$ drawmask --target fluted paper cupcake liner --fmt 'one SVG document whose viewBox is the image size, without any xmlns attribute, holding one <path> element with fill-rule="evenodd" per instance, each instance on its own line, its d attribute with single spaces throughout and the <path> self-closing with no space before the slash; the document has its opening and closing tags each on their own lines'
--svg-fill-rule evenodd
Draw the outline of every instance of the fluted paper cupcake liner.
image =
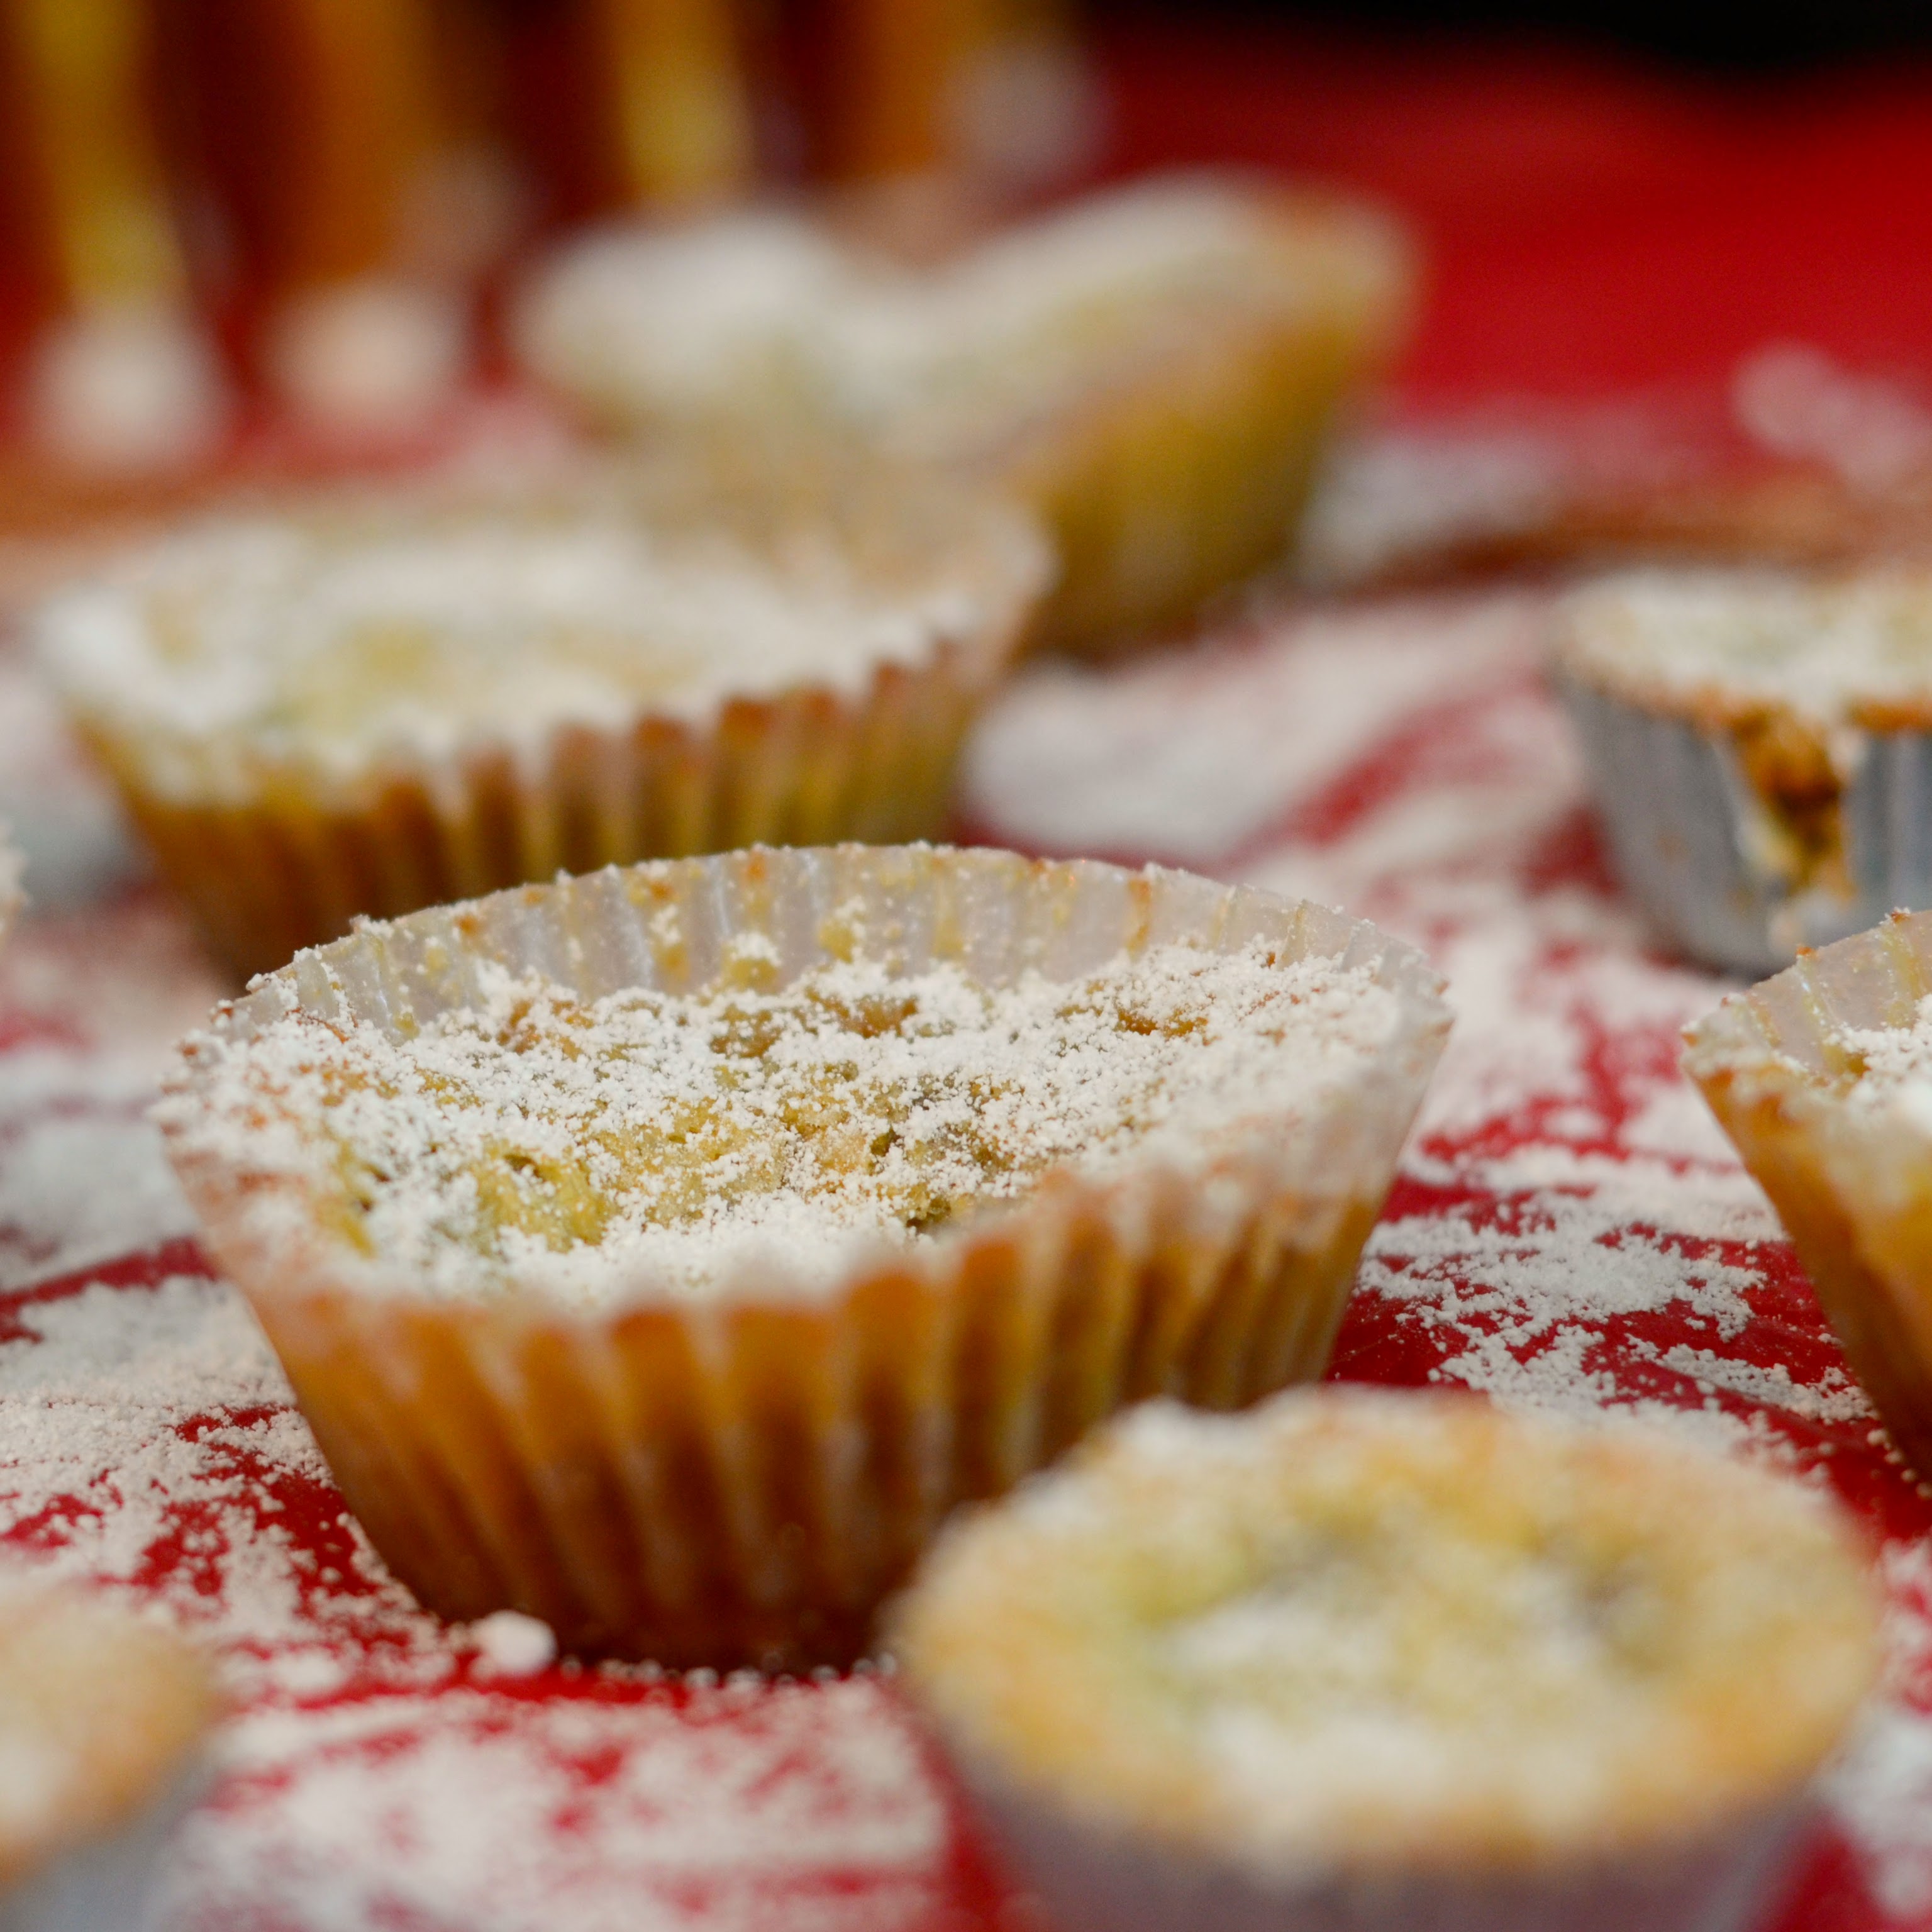
<svg viewBox="0 0 1932 1932">
<path fill-rule="evenodd" d="M 1763 974 L 1789 964 L 1801 946 L 1821 946 L 1871 926 L 1894 907 L 1932 904 L 1932 732 L 1865 732 L 1856 765 L 1843 774 L 1843 790 L 1834 807 L 1835 849 L 1822 865 L 1794 863 L 1790 842 L 1744 768 L 1730 734 L 1720 726 L 1645 706 L 1565 674 L 1558 683 L 1583 746 L 1595 800 L 1620 879 L 1665 940 L 1694 960 L 1731 972 Z"/>
<path fill-rule="evenodd" d="M 883 941 L 892 969 L 916 973 L 944 959 L 992 983 L 1031 968 L 1070 979 L 1148 945 L 1185 939 L 1229 950 L 1264 934 L 1286 952 L 1366 966 L 1401 1001 L 1397 1036 L 1333 1098 L 1231 1152 L 1207 1173 L 1144 1160 L 1100 1178 L 1059 1169 L 1012 1208 L 855 1270 L 827 1292 L 745 1280 L 701 1298 L 650 1293 L 602 1311 L 579 1314 L 531 1294 L 470 1302 L 370 1291 L 325 1243 L 267 1233 L 249 1205 L 258 1178 L 170 1141 L 177 1167 L 214 1252 L 254 1305 L 347 1498 L 386 1561 L 434 1609 L 464 1619 L 511 1606 L 544 1618 L 567 1646 L 684 1664 L 843 1662 L 862 1650 L 877 1604 L 898 1583 L 955 1503 L 1002 1492 L 1121 1405 L 1158 1392 L 1228 1408 L 1323 1370 L 1364 1241 L 1448 1026 L 1433 975 L 1417 954 L 1341 914 L 1180 874 L 920 848 L 749 852 L 606 872 L 370 928 L 274 975 L 219 1022 L 242 1037 L 296 1006 L 405 1025 L 467 1000 L 482 962 L 538 967 L 590 998 L 634 984 L 686 990 L 711 983 L 734 934 L 767 934 L 790 976 L 830 957 L 848 920 Z M 177 1092 L 196 1091 L 191 1059 Z"/>
<path fill-rule="evenodd" d="M 1932 985 L 1932 914 L 1894 915 L 1874 928 L 1822 950 L 1724 1004 L 1689 1031 L 1684 1064 L 1784 1222 L 1850 1365 L 1900 1449 L 1922 1474 L 1932 1474 L 1932 1167 L 1921 1141 L 1882 1110 L 1849 1105 L 1844 1088 L 1852 1069 L 1835 1036 L 1843 1029 L 1910 1028 Z"/>
<path fill-rule="evenodd" d="M 395 764 L 344 793 L 309 786 L 299 773 L 262 770 L 255 795 L 241 802 L 177 799 L 153 789 L 119 743 L 94 739 L 164 875 L 187 901 L 214 949 L 242 976 L 283 964 L 299 949 L 342 934 L 357 914 L 383 918 L 534 880 L 652 856 L 683 856 L 758 843 L 820 844 L 850 837 L 890 843 L 931 836 L 942 830 L 959 745 L 1015 641 L 1022 613 L 1009 608 L 999 632 L 967 646 L 943 645 L 924 665 L 882 665 L 862 693 L 815 687 L 729 701 L 710 723 L 646 716 L 625 727 L 562 726 L 534 761 L 484 746 L 438 766 Z"/>
</svg>

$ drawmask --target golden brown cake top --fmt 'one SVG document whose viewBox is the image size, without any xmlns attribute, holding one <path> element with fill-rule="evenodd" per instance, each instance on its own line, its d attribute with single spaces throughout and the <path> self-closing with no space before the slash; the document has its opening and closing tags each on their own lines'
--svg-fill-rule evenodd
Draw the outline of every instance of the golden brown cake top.
<svg viewBox="0 0 1932 1932">
<path fill-rule="evenodd" d="M 807 1292 L 830 1288 L 866 1255 L 905 1251 L 1026 1192 L 1056 1167 L 1105 1176 L 1145 1154 L 1202 1169 L 1258 1118 L 1288 1128 L 1331 1102 L 1402 1025 L 1400 998 L 1364 968 L 1325 958 L 1284 958 L 1265 940 L 1226 953 L 1184 944 L 1162 945 L 1069 982 L 1028 971 L 1010 985 L 984 986 L 949 961 L 904 974 L 866 959 L 831 960 L 779 986 L 772 942 L 752 933 L 734 942 L 722 984 L 680 994 L 632 988 L 586 1001 L 541 975 L 489 969 L 482 998 L 409 1030 L 295 1010 L 248 1036 L 206 1035 L 190 1046 L 194 1081 L 163 1109 L 176 1150 L 285 1184 L 255 1188 L 244 1214 L 298 1216 L 390 1286 L 458 1297 L 533 1288 L 571 1306 L 602 1306 L 639 1290 L 702 1295 L 742 1280 L 779 1276 Z"/>
<path fill-rule="evenodd" d="M 10 1579 L 0 1586 L 0 1884 L 22 1880 L 64 1852 L 129 1824 L 190 1770 L 195 1754 L 215 1722 L 220 1702 L 210 1670 L 176 1636 L 112 1604 L 74 1591 Z"/>
<path fill-rule="evenodd" d="M 1472 1400 L 1340 1390 L 1292 1395 L 1237 1419 L 1158 1405 L 1140 1410 L 1074 1465 L 949 1534 L 904 1606 L 896 1646 L 914 1688 L 968 1768 L 1018 1796 L 1046 1792 L 1109 1828 L 1127 1828 L 1282 1876 L 1392 1867 L 1480 1868 L 1606 1855 L 1703 1831 L 1802 1785 L 1837 1742 L 1876 1669 L 1876 1604 L 1861 1551 L 1840 1515 L 1812 1492 L 1632 1429 L 1508 1418 Z"/>
</svg>

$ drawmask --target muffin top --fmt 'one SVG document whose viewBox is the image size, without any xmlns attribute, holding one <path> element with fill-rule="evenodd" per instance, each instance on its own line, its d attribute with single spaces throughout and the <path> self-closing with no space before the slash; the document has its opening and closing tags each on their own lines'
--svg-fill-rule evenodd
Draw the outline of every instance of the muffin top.
<svg viewBox="0 0 1932 1932">
<path fill-rule="evenodd" d="M 911 1687 L 973 1777 L 1023 1799 L 1047 1794 L 1104 1828 L 1143 1832 L 1287 1881 L 1375 1869 L 1516 1868 L 1688 1838 L 1802 1784 L 1838 1742 L 1877 1666 L 1876 1603 L 1862 1553 L 1839 1514 L 1812 1492 L 1630 1429 L 1508 1418 L 1472 1400 L 1327 1389 L 1290 1395 L 1235 1419 L 1150 1405 L 1065 1468 L 948 1533 L 902 1606 L 896 1645 Z"/>
<path fill-rule="evenodd" d="M 1932 722 L 1932 576 L 1901 568 L 1830 578 L 1770 570 L 1649 570 L 1618 574 L 1576 592 L 1565 607 L 1558 659 L 1573 676 L 1636 703 L 1723 722 L 1774 710 L 1790 712 L 1814 728 Z"/>
<path fill-rule="evenodd" d="M 0 1885 L 20 1882 L 66 1852 L 110 1834 L 132 1820 L 186 1772 L 218 1714 L 219 1699 L 208 1668 L 175 1636 L 113 1606 L 71 1589 L 50 1588 L 22 1577 L 0 1583 Z"/>
<path fill-rule="evenodd" d="M 539 756 L 560 725 L 626 726 L 646 715 L 706 719 L 730 699 L 807 686 L 860 689 L 886 664 L 922 662 L 950 642 L 983 649 L 1008 635 L 1047 572 L 1042 544 L 1022 517 L 936 482 L 838 460 L 768 466 L 710 458 L 509 486 L 341 500 L 289 513 L 226 518 L 182 532 L 54 601 L 40 615 L 44 656 L 86 724 L 140 760 L 149 786 L 196 797 L 246 790 L 264 766 L 296 766 L 325 780 L 343 780 L 398 760 L 437 762 L 479 746 Z"/>
<path fill-rule="evenodd" d="M 864 958 L 830 958 L 780 985 L 772 942 L 752 932 L 734 940 L 717 982 L 679 993 L 632 986 L 587 1000 L 540 974 L 485 965 L 474 1000 L 407 1027 L 296 1007 L 248 1035 L 210 1034 L 189 1045 L 192 1082 L 160 1111 L 177 1159 L 206 1157 L 250 1176 L 244 1212 L 272 1239 L 278 1216 L 320 1232 L 356 1279 L 401 1292 L 464 1298 L 533 1290 L 568 1306 L 596 1308 L 641 1293 L 703 1297 L 746 1280 L 808 1294 L 831 1288 L 867 1256 L 906 1254 L 1070 1167 L 1102 1179 L 1141 1158 L 1204 1169 L 1259 1119 L 1282 1135 L 1294 1118 L 1313 1116 L 1394 1037 L 1403 1022 L 1399 997 L 1364 966 L 1283 956 L 1265 940 L 1226 952 L 1183 943 L 1155 946 L 1069 980 L 1028 970 L 1006 985 L 984 985 L 950 960 L 903 972 Z"/>
<path fill-rule="evenodd" d="M 518 334 L 532 367 L 558 388 L 617 413 L 674 416 L 753 406 L 817 414 L 868 428 L 896 448 L 948 460 L 970 457 L 1018 432 L 1040 412 L 1241 313 L 1306 314 L 1400 280 L 1400 248 L 1379 224 L 1361 214 L 1292 218 L 1283 196 L 1237 181 L 1181 175 L 1097 194 L 1009 230 L 934 266 L 915 268 L 851 247 L 808 214 L 772 211 L 722 216 L 694 227 L 614 232 L 578 244 L 553 265 L 524 304 Z"/>
</svg>

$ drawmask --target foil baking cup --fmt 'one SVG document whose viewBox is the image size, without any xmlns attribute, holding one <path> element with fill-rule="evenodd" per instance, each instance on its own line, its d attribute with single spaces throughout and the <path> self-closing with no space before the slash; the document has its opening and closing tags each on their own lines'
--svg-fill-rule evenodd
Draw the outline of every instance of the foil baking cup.
<svg viewBox="0 0 1932 1932">
<path fill-rule="evenodd" d="M 1725 730 L 1610 695 L 1565 673 L 1557 682 L 1585 752 L 1594 798 L 1620 881 L 1669 945 L 1701 964 L 1742 975 L 1765 974 L 1789 964 L 1801 947 L 1824 946 L 1871 926 L 1894 908 L 1932 905 L 1932 733 L 1862 731 L 1843 770 L 1832 863 L 1820 868 L 1798 862 L 1772 809 L 1754 784 Z"/>
</svg>

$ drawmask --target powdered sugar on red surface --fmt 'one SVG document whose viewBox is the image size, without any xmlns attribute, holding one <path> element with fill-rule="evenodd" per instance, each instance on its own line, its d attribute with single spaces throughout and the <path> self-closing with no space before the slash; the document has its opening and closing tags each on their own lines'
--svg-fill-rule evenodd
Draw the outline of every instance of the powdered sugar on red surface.
<svg viewBox="0 0 1932 1932">
<path fill-rule="evenodd" d="M 29 911 L 0 962 L 0 1536 L 22 1555 L 183 1618 L 220 1652 L 238 1701 L 215 1790 L 190 1824 L 173 1875 L 169 1926 L 343 1932 L 375 1926 L 568 1932 L 610 1928 L 992 1928 L 1000 1889 L 884 1678 L 799 1685 L 670 1684 L 638 1670 L 502 1670 L 496 1638 L 440 1625 L 388 1579 L 353 1527 L 250 1318 L 199 1254 L 140 1109 L 165 1048 L 215 990 L 166 907 L 140 895 L 56 916 Z M 1838 1488 L 1882 1538 L 1894 1604 L 1894 1689 L 1832 1785 L 1828 1820 L 1777 1932 L 1889 1932 L 1932 1920 L 1932 1506 L 1889 1455 L 1767 1208 L 1676 1067 L 1678 1028 L 1714 1004 L 1723 982 L 1655 958 L 1603 874 L 1573 748 L 1536 669 L 1548 612 L 1540 596 L 1513 592 L 1258 618 L 1206 650 L 1103 673 L 1042 669 L 1015 687 L 975 746 L 964 830 L 1032 850 L 1163 859 L 1338 902 L 1424 945 L 1448 974 L 1459 1024 L 1341 1336 L 1336 1372 L 1357 1379 L 1472 1386 L 1514 1407 L 1632 1406 Z"/>
</svg>

